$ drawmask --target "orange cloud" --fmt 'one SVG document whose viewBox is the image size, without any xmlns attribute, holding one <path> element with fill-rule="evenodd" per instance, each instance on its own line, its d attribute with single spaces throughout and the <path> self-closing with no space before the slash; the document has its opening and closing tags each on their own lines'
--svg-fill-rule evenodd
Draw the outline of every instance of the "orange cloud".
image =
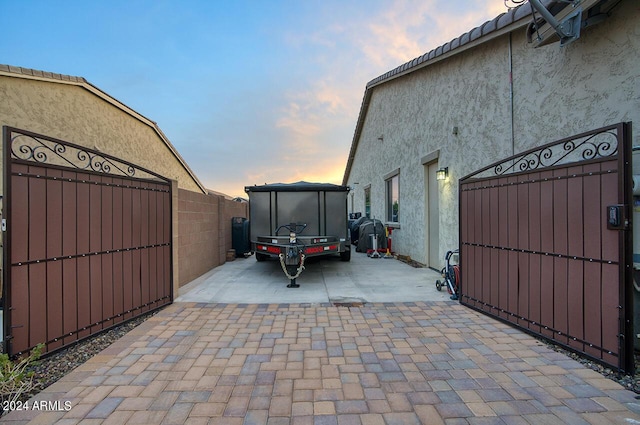
<svg viewBox="0 0 640 425">
<path fill-rule="evenodd" d="M 278 160 L 254 165 L 244 180 L 250 184 L 297 181 L 302 180 L 335 183 L 341 182 L 365 85 L 370 80 L 457 37 L 507 10 L 501 0 L 427 0 L 421 1 L 397 0 L 385 3 L 386 7 L 375 15 L 368 13 L 335 18 L 330 24 L 311 33 L 290 34 L 288 39 L 296 48 L 314 52 L 314 75 L 309 77 L 308 86 L 301 90 L 294 87 L 285 96 L 285 103 L 275 106 L 279 113 L 274 125 L 282 137 L 276 148 Z M 220 181 L 217 186 L 222 192 L 226 186 Z M 232 190 L 230 182 L 229 193 L 238 193 L 237 187 Z"/>
<path fill-rule="evenodd" d="M 423 54 L 457 37 L 488 20 L 507 10 L 501 0 L 477 0 L 455 1 L 427 0 L 420 2 L 398 0 L 390 3 L 388 8 L 378 16 L 371 19 L 367 33 L 360 34 L 358 38 L 361 49 L 371 62 L 382 67 L 392 68 Z"/>
</svg>

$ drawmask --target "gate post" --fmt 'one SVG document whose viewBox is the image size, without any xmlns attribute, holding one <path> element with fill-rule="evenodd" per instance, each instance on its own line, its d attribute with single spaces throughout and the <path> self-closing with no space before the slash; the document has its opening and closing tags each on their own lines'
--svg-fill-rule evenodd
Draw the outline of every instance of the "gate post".
<svg viewBox="0 0 640 425">
<path fill-rule="evenodd" d="M 628 223 L 620 239 L 621 249 L 621 259 L 623 263 L 620 268 L 620 298 L 622 302 L 620 316 L 621 324 L 620 328 L 622 332 L 619 336 L 620 344 L 621 365 L 624 370 L 634 374 L 635 370 L 634 350 L 636 333 L 640 333 L 640 329 L 634 330 L 633 256 L 633 187 L 632 164 L 632 122 L 620 123 L 620 139 L 622 145 L 620 159 L 620 182 L 619 186 L 620 194 L 620 199 L 624 199 L 627 211 Z"/>
</svg>

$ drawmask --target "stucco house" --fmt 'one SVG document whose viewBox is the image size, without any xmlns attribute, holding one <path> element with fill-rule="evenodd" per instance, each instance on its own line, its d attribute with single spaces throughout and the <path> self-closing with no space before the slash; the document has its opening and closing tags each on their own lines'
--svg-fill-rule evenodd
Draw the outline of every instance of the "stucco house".
<svg viewBox="0 0 640 425">
<path fill-rule="evenodd" d="M 632 372 L 634 368 L 634 346 L 639 349 L 640 309 L 640 225 L 640 190 L 640 161 L 632 161 L 640 139 L 631 126 L 640 121 L 640 8 L 635 0 L 588 0 L 576 1 L 532 0 L 517 7 L 367 83 L 342 184 L 352 187 L 349 209 L 383 221 L 392 231 L 392 250 L 434 269 L 443 268 L 446 251 L 459 249 L 460 276 L 457 295 L 461 303 L 613 367 Z"/>
<path fill-rule="evenodd" d="M 353 188 L 349 204 L 350 212 L 361 212 L 381 220 L 393 228 L 393 250 L 437 270 L 443 266 L 445 251 L 458 247 L 458 179 L 510 155 L 568 136 L 623 121 L 639 122 L 640 114 L 640 9 L 634 0 L 617 1 L 581 1 L 582 25 L 579 39 L 562 45 L 552 29 L 540 43 L 533 21 L 530 5 L 526 3 L 370 81 L 366 86 L 342 184 Z M 542 2 L 550 10 L 560 15 L 570 13 L 576 6 L 565 2 L 547 0 Z M 436 180 L 437 170 L 447 171 L 446 180 Z M 638 133 L 633 135 L 634 145 L 640 144 Z M 540 15 L 534 17 L 543 25 Z"/>
</svg>

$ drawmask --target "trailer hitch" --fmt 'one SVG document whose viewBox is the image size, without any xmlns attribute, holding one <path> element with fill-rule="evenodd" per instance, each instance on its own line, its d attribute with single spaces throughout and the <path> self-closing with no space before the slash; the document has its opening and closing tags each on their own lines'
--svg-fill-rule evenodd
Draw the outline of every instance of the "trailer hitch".
<svg viewBox="0 0 640 425">
<path fill-rule="evenodd" d="M 305 256 L 303 252 L 304 248 L 297 244 L 297 234 L 302 232 L 308 226 L 305 224 L 290 223 L 289 225 L 283 225 L 278 227 L 275 234 L 282 228 L 289 230 L 289 245 L 286 250 L 286 255 L 280 252 L 279 257 L 281 266 L 285 274 L 290 281 L 288 288 L 298 288 L 300 285 L 296 283 L 297 277 L 301 274 L 304 269 L 304 262 Z"/>
<path fill-rule="evenodd" d="M 299 265 L 296 270 L 294 267 L 298 265 L 298 262 L 292 265 L 287 265 L 287 262 L 291 261 L 291 260 L 288 254 L 291 248 L 288 251 L 287 256 L 284 254 L 279 254 L 280 263 L 283 270 L 288 279 L 292 281 L 286 286 L 289 288 L 298 288 L 300 285 L 296 283 L 296 279 L 297 279 L 304 269 L 304 265 L 305 255 L 302 253 L 300 253 L 299 259 Z M 294 275 L 290 274 L 289 270 L 290 266 L 295 271 Z"/>
</svg>

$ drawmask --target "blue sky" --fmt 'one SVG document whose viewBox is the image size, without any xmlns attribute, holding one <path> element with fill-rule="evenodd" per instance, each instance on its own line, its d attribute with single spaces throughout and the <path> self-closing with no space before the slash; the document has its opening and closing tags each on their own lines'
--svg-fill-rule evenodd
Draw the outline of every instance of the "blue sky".
<svg viewBox="0 0 640 425">
<path fill-rule="evenodd" d="M 151 120 L 155 121 L 206 187 L 233 196 L 244 196 L 245 185 L 301 181 L 341 183 L 366 83 L 376 77 L 460 35 L 507 10 L 502 0 L 373 0 L 226 1 L 98 0 L 64 1 L 0 0 L 0 14 L 3 18 L 3 33 L 0 39 L 0 63 L 81 77 Z"/>
</svg>

